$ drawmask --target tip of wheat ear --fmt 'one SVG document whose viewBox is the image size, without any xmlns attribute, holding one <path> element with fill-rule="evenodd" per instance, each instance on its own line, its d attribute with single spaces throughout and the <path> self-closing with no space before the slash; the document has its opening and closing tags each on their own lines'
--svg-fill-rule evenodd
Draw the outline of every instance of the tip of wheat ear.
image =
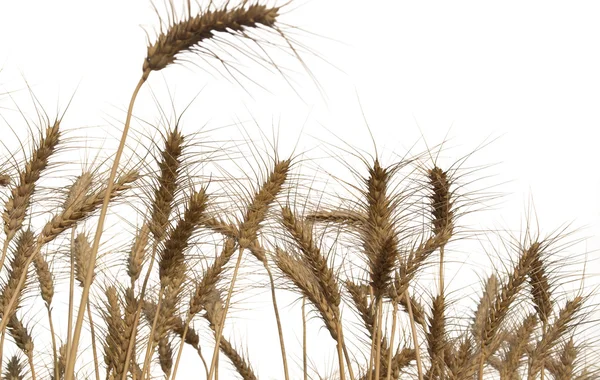
<svg viewBox="0 0 600 380">
<path fill-rule="evenodd" d="M 224 32 L 232 34 L 236 34 L 248 28 L 255 28 L 260 24 L 272 28 L 278 15 L 279 7 L 270 8 L 263 5 L 253 4 L 246 6 L 242 6 L 230 9 L 224 8 L 212 11 L 207 11 L 169 26 L 167 31 L 159 35 L 155 43 L 151 44 L 148 48 L 147 56 L 142 69 L 146 75 L 153 71 L 158 71 L 175 62 L 176 55 L 190 50 L 204 40 L 212 38 L 215 32 Z"/>
</svg>

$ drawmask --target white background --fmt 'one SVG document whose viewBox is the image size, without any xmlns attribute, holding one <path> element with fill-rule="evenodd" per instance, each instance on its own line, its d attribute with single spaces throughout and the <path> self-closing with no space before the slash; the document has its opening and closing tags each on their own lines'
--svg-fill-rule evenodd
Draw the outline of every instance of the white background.
<svg viewBox="0 0 600 380">
<path fill-rule="evenodd" d="M 286 7 L 280 22 L 304 29 L 300 32 L 283 27 L 312 54 L 300 53 L 322 88 L 326 101 L 297 61 L 282 56 L 274 60 L 295 71 L 287 75 L 301 96 L 296 95 L 280 75 L 262 70 L 252 63 L 245 72 L 270 89 L 271 93 L 244 81 L 248 94 L 213 69 L 202 68 L 204 61 L 189 54 L 186 58 L 199 65 L 183 64 L 152 74 L 136 105 L 135 114 L 151 123 L 160 119 L 149 90 L 155 92 L 171 118 L 198 95 L 184 118 L 184 131 L 191 132 L 204 125 L 223 138 L 240 138 L 239 129 L 243 122 L 251 137 L 261 139 L 260 129 L 269 137 L 278 129 L 282 157 L 290 153 L 300 135 L 300 152 L 327 144 L 330 151 L 345 144 L 374 153 L 367 123 L 379 151 L 389 162 L 393 152 L 402 155 L 415 144 L 418 152 L 427 147 L 448 140 L 443 162 L 451 163 L 484 143 L 494 140 L 468 160 L 470 166 L 494 165 L 475 174 L 494 177 L 484 184 L 499 184 L 494 190 L 505 195 L 495 208 L 465 221 L 472 228 L 509 229 L 518 236 L 528 208 L 534 204 L 542 235 L 571 222 L 572 240 L 583 239 L 568 252 L 588 259 L 587 275 L 597 283 L 600 218 L 600 188 L 598 134 L 600 123 L 600 7 L 593 1 L 566 2 L 506 1 L 499 3 L 474 1 L 428 2 L 298 0 Z M 0 122 L 2 142 L 14 143 L 14 132 L 23 139 L 27 134 L 16 112 L 17 105 L 30 116 L 35 114 L 26 90 L 26 82 L 51 117 L 64 110 L 71 96 L 76 93 L 63 121 L 66 129 L 81 129 L 78 136 L 110 136 L 105 149 L 113 149 L 131 92 L 140 76 L 147 43 L 145 29 L 152 39 L 159 23 L 149 1 L 32 1 L 1 3 L 0 8 L 0 83 L 15 101 L 3 95 L 0 110 L 7 122 Z M 238 342 L 249 349 L 254 365 L 265 378 L 278 378 L 279 353 L 259 347 L 261 329 L 241 327 Z M 179 378 L 191 378 L 196 374 L 185 366 Z M 170 108 L 167 84 L 174 100 L 175 114 Z M 265 346 L 276 349 L 276 339 Z M 318 356 L 314 358 L 320 369 L 324 368 Z M 175 2 L 180 15 L 184 4 Z M 261 33 L 265 39 L 277 36 Z"/>
</svg>

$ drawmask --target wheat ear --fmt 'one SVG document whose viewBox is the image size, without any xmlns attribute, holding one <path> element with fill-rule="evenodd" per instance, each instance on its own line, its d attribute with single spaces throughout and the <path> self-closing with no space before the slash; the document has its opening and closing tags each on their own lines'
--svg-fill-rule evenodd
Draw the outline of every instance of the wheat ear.
<svg viewBox="0 0 600 380">
<path fill-rule="evenodd" d="M 35 189 L 36 183 L 40 177 L 42 171 L 48 167 L 49 159 L 56 149 L 60 138 L 60 122 L 58 119 L 52 126 L 48 126 L 37 147 L 33 150 L 32 154 L 23 171 L 19 171 L 19 181 L 17 185 L 11 189 L 11 194 L 5 204 L 5 209 L 2 215 L 4 223 L 5 240 L 0 261 L 0 269 L 4 267 L 5 258 L 8 245 L 17 232 L 22 227 L 25 216 Z"/>
<path fill-rule="evenodd" d="M 13 355 L 8 361 L 6 367 L 6 371 L 4 372 L 3 379 L 8 380 L 25 380 L 25 376 L 24 372 L 26 364 L 20 359 L 18 355 Z"/>
<path fill-rule="evenodd" d="M 291 160 L 289 159 L 277 162 L 269 176 L 256 193 L 248 206 L 243 219 L 240 224 L 239 229 L 239 236 L 238 240 L 239 248 L 238 258 L 234 269 L 233 274 L 225 302 L 224 315 L 216 331 L 216 345 L 213 354 L 208 380 L 212 380 L 214 373 L 215 366 L 220 342 L 220 337 L 223 329 L 240 265 L 241 265 L 243 250 L 248 247 L 256 240 L 259 229 L 266 216 L 268 209 L 282 190 L 290 168 Z"/>
</svg>

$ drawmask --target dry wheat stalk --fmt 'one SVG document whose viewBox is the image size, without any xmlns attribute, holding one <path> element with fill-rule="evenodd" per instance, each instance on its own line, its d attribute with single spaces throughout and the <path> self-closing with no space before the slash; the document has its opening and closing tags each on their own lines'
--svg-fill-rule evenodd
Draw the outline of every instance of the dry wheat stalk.
<svg viewBox="0 0 600 380">
<path fill-rule="evenodd" d="M 260 24 L 274 29 L 279 8 L 271 8 L 257 4 L 251 4 L 246 7 L 246 1 L 241 6 L 228 9 L 226 5 L 223 9 L 210 10 L 168 26 L 168 31 L 160 33 L 156 41 L 148 47 L 147 57 L 144 62 L 143 71 L 146 75 L 153 71 L 159 71 L 176 61 L 178 55 L 191 50 L 203 41 L 212 38 L 215 32 L 222 32 L 243 35 L 244 30 L 248 28 L 256 28 Z"/>
</svg>

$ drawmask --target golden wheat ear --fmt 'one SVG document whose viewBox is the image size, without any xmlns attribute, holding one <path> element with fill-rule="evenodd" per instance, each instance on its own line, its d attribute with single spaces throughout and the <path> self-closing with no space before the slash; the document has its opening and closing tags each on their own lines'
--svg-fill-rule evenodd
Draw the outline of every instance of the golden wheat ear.
<svg viewBox="0 0 600 380">
<path fill-rule="evenodd" d="M 3 379 L 18 380 L 25 380 L 25 370 L 26 364 L 18 355 L 14 355 L 6 362 L 6 369 L 3 375 Z"/>
<path fill-rule="evenodd" d="M 143 71 L 146 75 L 153 71 L 160 71 L 177 60 L 179 55 L 191 51 L 204 41 L 213 38 L 215 34 L 219 32 L 243 36 L 245 29 L 256 28 L 262 25 L 273 29 L 280 8 L 254 4 L 246 5 L 245 1 L 242 5 L 232 8 L 224 7 L 220 9 L 206 11 L 168 26 L 167 31 L 160 34 L 155 42 L 149 45 L 147 51 L 147 56 L 144 62 Z"/>
</svg>

